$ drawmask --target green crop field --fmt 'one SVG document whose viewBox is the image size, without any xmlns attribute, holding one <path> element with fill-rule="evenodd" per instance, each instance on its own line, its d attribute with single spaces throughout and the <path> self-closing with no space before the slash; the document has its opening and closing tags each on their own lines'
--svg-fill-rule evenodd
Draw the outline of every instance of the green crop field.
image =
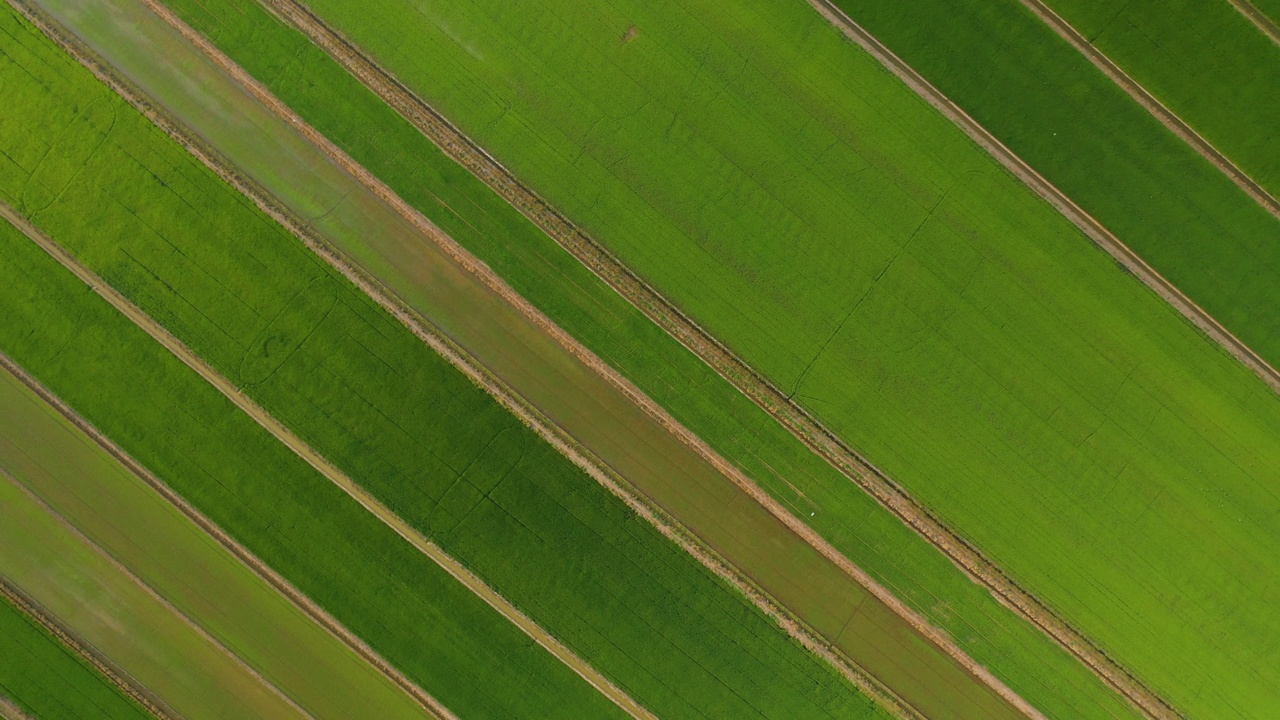
<svg viewBox="0 0 1280 720">
<path fill-rule="evenodd" d="M 684 422 L 804 515 L 819 507 L 839 509 L 819 514 L 810 521 L 858 563 L 955 636 L 969 653 L 1052 717 L 1119 717 L 1130 711 L 1084 669 L 963 576 L 936 551 L 775 424 L 756 407 L 671 338 L 660 331 L 480 183 L 442 155 L 412 128 L 299 34 L 273 20 L 254 2 L 201 1 L 168 3 L 311 122 L 492 267 L 569 331 L 619 368 Z"/>
<path fill-rule="evenodd" d="M 1276 466 L 1280 410 L 1268 389 L 1217 349 L 926 106 L 801 3 L 688 3 L 658 7 L 622 2 L 576 14 L 558 2 L 429 7 L 390 0 L 358 7 L 323 0 L 310 5 L 371 53 L 707 326 L 983 548 L 1022 582 L 1187 712 L 1215 715 L 1271 705 L 1275 586 L 1239 578 L 1273 578 L 1277 539 L 1264 530 L 1277 502 L 1268 490 L 1266 469 Z M 1243 226 L 1271 227 L 1272 219 L 1241 208 Z M 1206 177 L 1228 203 L 1239 192 Z M 1214 541 L 1187 545 L 1188 528 Z"/>
<path fill-rule="evenodd" d="M 1016 0 L 998 2 L 921 0 L 896 3 L 836 0 L 839 6 L 1105 226 L 1192 299 L 1272 364 L 1280 363 L 1280 313 L 1275 288 L 1280 286 L 1280 224 L 1225 176 L 1167 129 Z"/>
<path fill-rule="evenodd" d="M 160 501 L 154 492 L 8 372 L 0 371 L 0 469 L 58 514 L 240 658 L 316 718 L 356 717 L 363 713 L 389 720 L 432 717 L 419 705 L 328 632 L 307 617 L 227 551 L 209 541 L 208 535 L 171 505 Z"/>
<path fill-rule="evenodd" d="M 15 71 L 7 77 L 28 96 L 23 106 L 32 116 L 15 120 L 5 137 L 10 166 L 0 173 L 0 193 L 144 308 L 326 455 L 656 712 L 805 717 L 875 714 L 873 707 L 837 674 L 791 641 L 759 613 L 542 442 L 422 344 L 219 182 L 180 149 L 64 59 L 51 73 L 32 62 L 20 63 L 39 80 Z M 539 701 L 555 691 L 528 678 L 502 689 Z M 32 177 L 30 151 L 38 142 L 53 148 L 36 166 L 46 177 Z M 55 171 L 66 165 L 82 168 L 72 179 Z M 452 686 L 439 694 L 444 703 L 464 714 L 449 698 Z M 565 706 L 552 712 L 587 712 Z M 79 408 L 70 391 L 58 390 Z"/>
<path fill-rule="evenodd" d="M 111 682 L 42 627 L 34 622 L 9 602 L 0 599 L 0 694 L 26 713 L 41 720 L 81 720 L 90 716 L 107 720 L 144 720 L 152 716 L 128 698 Z"/>
<path fill-rule="evenodd" d="M 1280 117 L 1280 47 L 1228 2 L 1220 0 L 1138 0 L 1121 5 L 1095 0 L 1046 0 L 1048 5 L 1131 76 L 1274 196 L 1280 195 L 1280 137 L 1273 131 Z"/>
</svg>

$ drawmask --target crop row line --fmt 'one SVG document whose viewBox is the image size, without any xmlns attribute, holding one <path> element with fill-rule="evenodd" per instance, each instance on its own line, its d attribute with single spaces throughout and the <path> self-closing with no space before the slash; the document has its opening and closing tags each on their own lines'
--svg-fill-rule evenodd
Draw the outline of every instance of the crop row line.
<svg viewBox="0 0 1280 720">
<path fill-rule="evenodd" d="M 1037 626 L 1138 705 L 1164 706 L 1150 691 L 1132 689 L 1140 684 L 1091 642 L 1017 584 L 977 550 L 838 437 L 621 262 L 612 253 L 547 202 L 431 106 L 296 0 L 261 0 L 279 16 L 308 36 L 456 161 L 485 182 L 606 283 L 685 346 L 813 450 L 940 550 L 969 576 L 990 589 L 998 599 Z M 819 7 L 830 20 L 836 9 Z M 806 526 L 806 540 L 819 537 Z M 906 607 L 896 600 L 894 609 Z"/>
<path fill-rule="evenodd" d="M 0 572 L 0 597 L 11 604 L 31 620 L 42 627 L 78 656 L 87 662 L 132 700 L 159 720 L 182 720 L 180 716 L 170 709 L 159 699 L 92 645 L 81 639 L 10 581 L 4 574 Z"/>
</svg>

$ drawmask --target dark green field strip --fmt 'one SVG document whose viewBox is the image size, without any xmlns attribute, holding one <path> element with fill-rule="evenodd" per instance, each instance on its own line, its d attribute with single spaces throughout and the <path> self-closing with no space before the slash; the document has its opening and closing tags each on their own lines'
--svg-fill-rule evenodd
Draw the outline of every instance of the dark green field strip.
<svg viewBox="0 0 1280 720">
<path fill-rule="evenodd" d="M 1043 0 L 1058 14 L 1124 71 L 1186 122 L 1274 197 L 1280 194 L 1280 137 L 1273 131 L 1280 120 L 1280 47 L 1226 0 L 1137 0 L 1120 5 L 1099 0 Z"/>
<path fill-rule="evenodd" d="M 956 638 L 965 650 L 1049 715 L 1066 718 L 1123 715 L 1132 712 L 1065 653 L 967 579 L 940 554 L 796 440 L 693 355 L 652 324 L 473 177 L 447 159 L 411 127 L 296 32 L 272 20 L 255 2 L 204 1 L 168 3 L 297 111 L 488 264 L 562 326 L 611 363 L 802 516 L 823 507 L 810 521 L 857 563 Z"/>
<path fill-rule="evenodd" d="M 105 720 L 154 720 L 152 716 L 120 691 L 118 687 L 47 630 L 22 612 L 5 598 L 0 597 L 0 702 L 6 698 L 29 717 L 41 720 L 83 720 L 87 718 L 101 718 Z M 0 706 L 0 717 L 5 710 Z"/>
<path fill-rule="evenodd" d="M 206 170 L 122 104 L 115 106 L 115 123 L 80 161 L 83 169 L 58 199 L 36 214 L 35 221 L 225 373 L 244 382 L 253 397 L 344 469 L 617 682 L 659 713 L 826 717 L 874 715 L 878 711 L 829 668 L 795 644 L 751 606 L 556 453 L 413 336 L 219 182 Z M 70 91 L 38 93 L 27 110 L 69 137 L 67 97 L 93 97 L 93 82 Z M 540 701 L 556 692 L 536 678 L 501 688 Z M 426 688 L 462 716 L 476 715 L 450 699 L 453 690 Z M 40 77 L 52 87 L 81 76 L 62 65 L 55 77 Z M 590 715 L 606 712 L 565 706 L 539 713 Z M 74 209 L 94 208 L 92 221 Z M 23 181 L 15 170 L 7 182 Z"/>
<path fill-rule="evenodd" d="M 1265 468 L 1280 465 L 1280 408 L 1270 390 L 1209 342 L 946 121 L 801 3 L 613 2 L 585 14 L 559 1 L 428 6 L 394 0 L 351 5 L 325 0 L 309 5 L 370 53 L 717 336 L 794 397 L 1145 682 L 1190 714 L 1220 715 L 1275 705 L 1275 648 L 1262 639 L 1278 624 L 1275 582 L 1241 583 L 1240 578 L 1279 578 L 1280 539 L 1268 531 L 1270 514 L 1280 510 Z M 1267 233 L 1279 225 L 1136 106 L 1132 119 L 1163 134 L 1173 155 L 1151 152 L 1154 162 L 1201 169 L 1209 191 L 1183 201 L 1183 218 L 1221 196 Z M 1029 54 L 1071 50 L 1050 35 Z M 1000 55 L 1008 64 L 1033 65 L 1020 55 Z M 1121 106 L 1132 103 L 1111 86 Z"/>
<path fill-rule="evenodd" d="M 1210 164 L 1164 127 L 1022 5 L 1014 0 L 996 2 L 916 0 L 900 3 L 836 0 L 839 6 L 1094 217 L 1273 366 L 1280 362 L 1280 303 L 1274 289 L 1280 285 L 1280 224 Z"/>
</svg>

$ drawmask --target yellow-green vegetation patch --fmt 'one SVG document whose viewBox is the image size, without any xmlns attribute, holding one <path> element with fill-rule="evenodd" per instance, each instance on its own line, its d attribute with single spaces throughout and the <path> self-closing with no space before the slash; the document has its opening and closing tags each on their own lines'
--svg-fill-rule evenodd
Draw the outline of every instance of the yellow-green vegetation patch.
<svg viewBox="0 0 1280 720">
<path fill-rule="evenodd" d="M 81 720 L 85 718 L 102 718 L 106 720 L 146 720 L 152 717 L 95 668 L 43 627 L 8 601 L 0 598 L 0 700 L 6 699 L 27 715 L 42 720 Z"/>
<path fill-rule="evenodd" d="M 297 314 L 287 327 L 315 329 L 248 393 L 424 533 L 433 513 L 459 476 L 484 493 L 473 510 L 452 513 L 458 524 L 435 537 L 442 546 L 620 686 L 658 714 L 780 717 L 875 717 L 883 713 L 834 670 L 798 644 L 758 610 L 565 459 L 345 281 L 335 305 L 294 302 L 316 277 L 337 275 L 157 130 L 122 106 L 113 132 L 60 200 L 38 216 L 39 224 L 225 374 L 233 375 L 256 342 L 285 313 Z M 330 578 L 294 582 L 323 603 L 459 715 L 470 717 L 546 716 L 593 717 L 618 712 L 575 677 L 569 682 L 532 647 L 486 667 L 450 668 L 417 643 L 457 639 L 462 660 L 494 630 L 450 606 L 452 625 L 434 626 L 431 613 L 396 607 L 376 591 L 361 588 L 356 609 L 333 601 L 351 588 Z M 248 448 L 178 426 L 165 428 L 166 444 L 148 436 L 120 406 L 94 402 L 99 387 L 59 375 L 63 358 L 16 334 L 4 340 L 27 367 L 136 456 L 221 523 L 247 536 L 291 530 L 295 517 L 331 500 L 321 488 L 305 487 L 315 498 L 277 496 L 314 481 L 314 472 L 271 471 L 286 463 L 265 448 Z M 104 89 L 66 61 L 33 83 L 12 72 L 29 116 L 59 128 L 73 101 Z M 176 453 L 215 452 L 220 461 L 200 468 L 218 481 L 175 473 Z M 194 409 L 182 412 L 207 428 L 244 433 L 248 418 L 207 421 Z M 293 552 L 258 552 L 287 576 L 299 568 Z M 24 180 L 20 171 L 0 175 L 0 196 Z M 508 454 L 511 463 L 472 464 L 496 449 Z M 442 589 L 414 586 L 416 609 Z M 347 520 L 325 511 L 319 518 L 336 532 Z M 391 554 L 395 543 L 373 544 L 369 552 Z M 246 476 L 228 478 L 219 466 L 226 462 Z M 343 571 L 342 561 L 321 565 L 328 574 Z M 125 348 L 87 346 L 81 351 L 112 352 Z M 389 574 L 405 561 L 382 561 Z"/>
<path fill-rule="evenodd" d="M 1280 406 L 1270 390 L 1211 343 L 941 117 L 804 3 L 686 1 L 675 5 L 617 1 L 586 14 L 561 1 L 421 6 L 401 0 L 351 4 L 321 0 L 307 4 L 431 102 L 672 299 L 1127 667 L 1186 712 L 1213 715 L 1274 706 L 1280 668 L 1272 638 L 1280 627 L 1280 539 L 1268 530 L 1280 503 L 1270 489 L 1270 468 L 1280 466 Z M 962 275 L 948 258 L 971 257 Z M 619 40 L 632 24 L 640 30 L 632 42 Z"/>
</svg>

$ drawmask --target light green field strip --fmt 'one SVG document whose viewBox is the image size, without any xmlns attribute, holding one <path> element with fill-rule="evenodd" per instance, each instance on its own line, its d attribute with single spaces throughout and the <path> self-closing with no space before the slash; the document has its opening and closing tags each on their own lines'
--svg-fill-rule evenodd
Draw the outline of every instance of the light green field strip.
<svg viewBox="0 0 1280 720">
<path fill-rule="evenodd" d="M 1278 466 L 1280 413 L 1274 393 L 1202 336 L 874 61 L 839 37 L 804 3 L 686 1 L 661 7 L 619 0 L 586 15 L 556 0 L 519 7 L 497 2 L 430 5 L 392 0 L 352 6 L 325 0 L 310 5 L 735 351 L 1157 693 L 1209 716 L 1275 706 L 1276 614 L 1277 540 L 1269 520 L 1280 507 L 1268 469 Z"/>
<path fill-rule="evenodd" d="M 125 43 L 112 36 L 118 19 L 95 9 L 71 9 L 58 3 L 41 4 L 88 35 L 86 40 L 172 111 L 190 123 L 238 165 L 326 234 L 333 232 L 343 250 L 361 251 L 390 276 L 410 279 L 399 285 L 425 299 L 429 315 L 467 350 L 478 355 L 503 380 L 561 410 L 576 432 L 603 438 L 604 452 L 597 445 L 590 448 L 634 473 L 622 475 L 670 509 L 719 551 L 785 606 L 911 705 L 978 717 L 1018 715 L 997 693 L 1010 694 L 977 667 L 970 671 L 864 589 L 855 578 L 803 540 L 679 440 L 591 370 L 437 246 L 424 244 L 421 230 L 381 204 L 303 140 L 284 121 L 259 109 L 251 121 L 236 117 L 244 108 L 244 93 L 210 67 L 196 84 L 171 74 L 171 64 L 154 63 L 155 50 L 138 41 L 137 27 L 150 29 L 144 16 L 135 16 Z M 180 40 L 162 53 L 166 58 L 184 57 Z M 383 242 L 394 251 L 383 255 L 366 243 Z M 158 42 L 175 42 L 161 27 Z M 194 72 L 194 62 L 183 61 L 182 72 Z"/>
<path fill-rule="evenodd" d="M 44 401 L 11 372 L 0 372 L 0 466 L 31 492 L 317 719 L 358 717 L 363 713 L 386 719 L 437 718 L 281 594 Z"/>
<path fill-rule="evenodd" d="M 0 573 L 78 638 L 109 659 L 181 717 L 188 720 L 275 719 L 301 720 L 311 717 L 160 598 L 6 474 L 0 482 L 0 512 L 6 520 L 0 526 Z"/>
</svg>

